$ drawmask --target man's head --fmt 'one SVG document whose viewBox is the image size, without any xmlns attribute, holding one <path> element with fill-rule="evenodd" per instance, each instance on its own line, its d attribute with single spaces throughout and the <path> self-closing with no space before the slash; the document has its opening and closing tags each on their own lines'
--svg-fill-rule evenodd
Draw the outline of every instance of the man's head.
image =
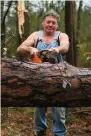
<svg viewBox="0 0 91 136">
<path fill-rule="evenodd" d="M 44 14 L 43 19 L 46 19 L 44 18 L 48 16 L 52 16 L 56 18 L 57 18 L 58 21 L 60 21 L 60 18 L 56 11 L 55 11 L 52 9 L 48 11 Z"/>
<path fill-rule="evenodd" d="M 43 22 L 42 23 L 44 30 L 45 31 L 50 33 L 54 33 L 57 29 L 58 27 L 59 15 L 52 9 L 48 11 L 48 13 L 47 11 L 43 17 Z"/>
</svg>

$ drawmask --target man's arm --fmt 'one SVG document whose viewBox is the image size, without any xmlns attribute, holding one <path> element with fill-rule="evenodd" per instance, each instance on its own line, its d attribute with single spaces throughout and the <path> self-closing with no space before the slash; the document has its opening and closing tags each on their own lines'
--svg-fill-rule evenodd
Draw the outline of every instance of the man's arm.
<svg viewBox="0 0 91 136">
<path fill-rule="evenodd" d="M 66 53 L 68 51 L 69 47 L 69 39 L 68 35 L 64 33 L 60 33 L 59 38 L 60 44 L 61 45 L 57 47 L 60 53 Z"/>
<path fill-rule="evenodd" d="M 17 53 L 21 54 L 19 55 L 30 54 L 28 53 L 32 54 L 38 52 L 38 50 L 32 46 L 36 45 L 35 44 L 35 42 L 37 38 L 37 32 L 32 33 L 17 49 Z"/>
<path fill-rule="evenodd" d="M 60 33 L 59 38 L 60 45 L 57 47 L 48 49 L 51 51 L 55 50 L 56 51 L 59 53 L 59 52 L 62 53 L 66 53 L 68 51 L 69 47 L 69 40 L 68 35 L 64 33 Z"/>
</svg>

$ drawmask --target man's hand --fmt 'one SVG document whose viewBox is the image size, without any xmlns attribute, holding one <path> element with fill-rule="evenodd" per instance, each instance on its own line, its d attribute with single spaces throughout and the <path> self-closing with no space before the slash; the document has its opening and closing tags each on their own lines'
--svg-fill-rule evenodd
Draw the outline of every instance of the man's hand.
<svg viewBox="0 0 91 136">
<path fill-rule="evenodd" d="M 38 49 L 33 47 L 30 47 L 30 55 L 35 54 L 39 53 L 38 52 Z"/>
<path fill-rule="evenodd" d="M 53 48 L 53 47 L 47 50 L 52 51 L 57 51 L 55 52 L 59 53 L 59 51 L 58 47 Z"/>
</svg>

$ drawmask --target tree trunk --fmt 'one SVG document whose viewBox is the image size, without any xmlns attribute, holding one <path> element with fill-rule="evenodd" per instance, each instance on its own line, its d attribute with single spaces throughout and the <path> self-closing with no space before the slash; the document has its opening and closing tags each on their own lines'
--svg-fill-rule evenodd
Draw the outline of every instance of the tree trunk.
<svg viewBox="0 0 91 136">
<path fill-rule="evenodd" d="M 78 68 L 70 65 L 66 62 L 62 62 L 58 64 L 54 64 L 46 63 L 40 64 L 29 62 L 18 61 L 13 59 L 7 59 L 2 59 L 2 72 L 1 70 L 2 76 L 1 74 L 2 80 L 2 94 L 1 92 L 2 98 L 2 106 L 29 106 L 78 106 L 91 106 L 91 69 L 85 68 Z"/>
<path fill-rule="evenodd" d="M 2 44 L 1 50 L 1 54 L 3 57 L 3 49 L 5 46 L 5 34 L 6 30 L 5 21 L 8 13 L 12 4 L 12 1 L 10 1 L 8 2 L 8 6 L 6 11 L 4 15 L 4 1 L 1 1 L 1 46 Z"/>
<path fill-rule="evenodd" d="M 3 49 L 5 46 L 5 21 L 3 21 L 3 18 L 4 14 L 3 16 L 4 12 L 4 1 L 1 1 L 1 55 L 3 55 Z"/>
<path fill-rule="evenodd" d="M 80 32 L 81 20 L 81 15 L 82 11 L 83 1 L 79 1 L 78 16 L 77 17 L 77 23 L 76 36 L 76 41 L 78 45 L 79 43 L 79 37 L 80 39 L 79 35 L 80 37 Z"/>
<path fill-rule="evenodd" d="M 74 21 L 75 11 L 75 1 L 65 1 L 65 31 L 68 35 L 69 37 L 70 47 L 68 53 L 66 55 L 66 61 L 71 64 L 76 66 L 77 61 L 76 58 L 77 54 L 76 56 L 76 49 L 75 34 L 75 25 Z"/>
</svg>

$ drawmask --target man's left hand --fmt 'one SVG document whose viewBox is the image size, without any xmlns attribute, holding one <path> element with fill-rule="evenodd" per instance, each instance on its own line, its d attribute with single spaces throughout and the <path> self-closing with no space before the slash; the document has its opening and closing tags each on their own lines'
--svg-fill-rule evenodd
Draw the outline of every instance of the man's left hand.
<svg viewBox="0 0 91 136">
<path fill-rule="evenodd" d="M 57 47 L 53 48 L 53 47 L 47 50 L 52 51 L 57 51 L 55 52 L 59 53 L 59 49 Z"/>
</svg>

